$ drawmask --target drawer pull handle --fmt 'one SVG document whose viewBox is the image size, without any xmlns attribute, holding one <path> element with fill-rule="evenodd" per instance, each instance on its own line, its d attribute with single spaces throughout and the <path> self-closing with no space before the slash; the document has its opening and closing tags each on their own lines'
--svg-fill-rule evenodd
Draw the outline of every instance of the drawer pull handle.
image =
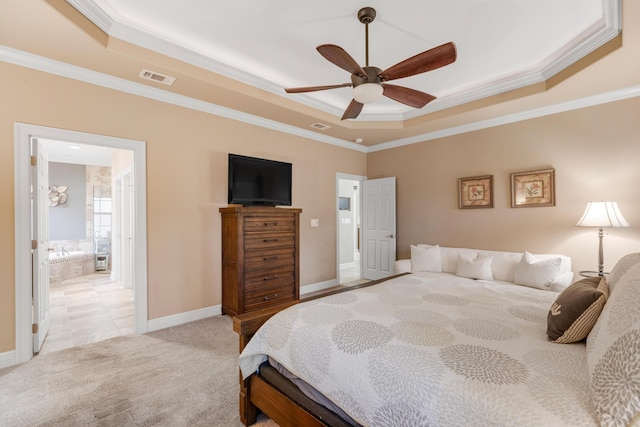
<svg viewBox="0 0 640 427">
<path fill-rule="evenodd" d="M 273 256 L 269 257 L 263 257 L 263 260 L 266 261 L 271 261 L 276 260 L 279 258 L 276 256 Z"/>
<path fill-rule="evenodd" d="M 263 242 L 266 243 L 272 242 L 276 242 L 279 240 L 277 239 L 263 239 Z"/>
<path fill-rule="evenodd" d="M 279 277 L 278 276 L 276 273 L 275 275 L 269 276 L 264 276 L 263 279 L 265 281 L 269 280 L 273 280 Z"/>
<path fill-rule="evenodd" d="M 275 294 L 271 296 L 265 296 L 264 299 L 266 301 L 277 298 L 278 296 L 278 294 Z"/>
<path fill-rule="evenodd" d="M 265 221 L 264 226 L 268 227 L 269 226 L 277 226 L 278 224 L 278 222 L 266 222 Z"/>
</svg>

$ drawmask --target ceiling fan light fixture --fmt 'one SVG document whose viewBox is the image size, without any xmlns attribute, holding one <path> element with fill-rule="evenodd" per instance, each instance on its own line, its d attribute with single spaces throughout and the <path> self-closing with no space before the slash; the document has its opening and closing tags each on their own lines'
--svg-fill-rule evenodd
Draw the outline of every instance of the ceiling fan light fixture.
<svg viewBox="0 0 640 427">
<path fill-rule="evenodd" d="M 382 96 L 384 89 L 381 84 L 375 83 L 363 83 L 353 88 L 353 99 L 360 103 L 365 104 L 377 101 Z"/>
<path fill-rule="evenodd" d="M 364 7 L 358 13 L 358 20 L 365 25 L 365 50 L 366 66 L 362 66 L 341 47 L 333 44 L 323 44 L 316 47 L 317 51 L 330 62 L 351 74 L 351 83 L 295 88 L 285 88 L 286 93 L 300 93 L 317 91 L 352 86 L 352 99 L 342 115 L 341 120 L 357 118 L 365 104 L 373 103 L 383 96 L 415 108 L 422 108 L 437 97 L 430 94 L 406 87 L 388 84 L 388 81 L 409 77 L 443 67 L 455 61 L 457 56 L 455 44 L 451 42 L 435 47 L 406 59 L 384 70 L 369 65 L 369 48 L 368 25 L 376 18 L 376 10 L 371 7 Z"/>
</svg>

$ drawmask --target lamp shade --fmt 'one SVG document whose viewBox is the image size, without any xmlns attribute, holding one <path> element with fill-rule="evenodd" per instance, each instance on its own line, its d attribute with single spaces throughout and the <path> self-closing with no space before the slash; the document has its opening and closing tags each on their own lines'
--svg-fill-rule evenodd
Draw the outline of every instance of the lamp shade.
<svg viewBox="0 0 640 427">
<path fill-rule="evenodd" d="M 365 83 L 357 86 L 353 88 L 353 98 L 358 102 L 364 104 L 373 102 L 377 100 L 382 96 L 384 89 L 381 84 L 373 83 Z"/>
<path fill-rule="evenodd" d="M 583 215 L 576 225 L 586 227 L 629 227 L 630 225 L 622 215 L 616 202 L 606 201 L 601 201 L 599 202 L 588 202 L 586 209 Z"/>
</svg>

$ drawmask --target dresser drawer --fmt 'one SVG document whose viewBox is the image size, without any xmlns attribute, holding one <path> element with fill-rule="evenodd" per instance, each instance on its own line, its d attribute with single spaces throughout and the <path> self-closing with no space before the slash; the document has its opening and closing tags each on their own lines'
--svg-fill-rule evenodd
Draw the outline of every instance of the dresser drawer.
<svg viewBox="0 0 640 427">
<path fill-rule="evenodd" d="M 264 251 L 251 251 L 245 252 L 245 271 L 250 271 L 261 270 L 275 267 L 290 266 L 294 265 L 295 261 L 294 246 L 288 246 L 288 247 L 272 249 L 266 252 Z"/>
<path fill-rule="evenodd" d="M 252 272 L 245 272 L 244 285 L 245 292 L 250 292 L 256 289 L 270 288 L 287 285 L 292 287 L 295 282 L 294 265 L 277 268 L 274 268 Z"/>
<path fill-rule="evenodd" d="M 256 310 L 268 306 L 294 300 L 295 298 L 294 287 L 292 283 L 291 285 L 277 287 L 273 288 L 271 287 L 254 291 L 245 295 L 244 301 L 245 311 Z"/>
<path fill-rule="evenodd" d="M 285 247 L 294 247 L 295 243 L 295 233 L 260 233 L 259 236 L 254 235 L 248 236 L 245 240 L 244 245 L 245 251 L 272 248 Z"/>
<path fill-rule="evenodd" d="M 295 220 L 293 216 L 273 217 L 251 216 L 249 217 L 245 217 L 244 222 L 244 228 L 246 233 L 263 232 L 288 232 L 295 233 Z"/>
</svg>

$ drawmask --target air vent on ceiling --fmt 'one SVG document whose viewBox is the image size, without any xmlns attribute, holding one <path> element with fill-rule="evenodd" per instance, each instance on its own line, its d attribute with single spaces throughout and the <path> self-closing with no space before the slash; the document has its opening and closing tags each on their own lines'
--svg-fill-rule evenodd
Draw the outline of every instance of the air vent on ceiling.
<svg viewBox="0 0 640 427">
<path fill-rule="evenodd" d="M 157 73 L 149 70 L 143 69 L 140 74 L 140 77 L 160 83 L 167 85 L 171 85 L 175 82 L 176 78 Z"/>
<path fill-rule="evenodd" d="M 318 122 L 311 125 L 312 128 L 319 130 L 326 130 L 330 128 L 331 126 L 321 123 Z"/>
</svg>

